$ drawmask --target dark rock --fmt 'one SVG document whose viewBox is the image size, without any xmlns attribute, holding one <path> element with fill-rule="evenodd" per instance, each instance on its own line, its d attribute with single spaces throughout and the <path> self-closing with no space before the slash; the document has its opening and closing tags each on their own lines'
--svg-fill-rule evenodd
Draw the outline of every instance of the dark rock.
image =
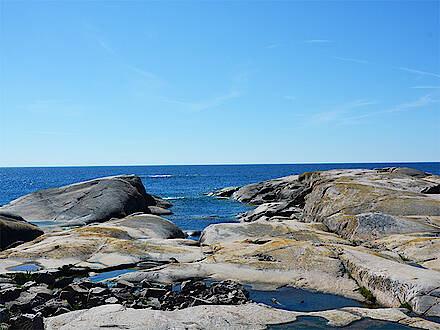
<svg viewBox="0 0 440 330">
<path fill-rule="evenodd" d="M 33 307 L 33 311 L 37 313 L 41 313 L 42 316 L 47 317 L 56 315 L 57 311 L 61 310 L 60 309 L 69 311 L 73 310 L 69 303 L 65 300 L 52 299 L 34 308 Z"/>
<path fill-rule="evenodd" d="M 36 275 L 35 280 L 38 283 L 43 283 L 48 285 L 51 286 L 55 283 L 55 276 L 52 274 L 48 272 L 41 272 Z"/>
<path fill-rule="evenodd" d="M 33 314 L 22 314 L 11 318 L 10 322 L 11 328 L 9 329 L 26 330 L 43 330 L 44 328 L 43 318 L 39 315 Z"/>
<path fill-rule="evenodd" d="M 148 297 L 159 298 L 165 295 L 168 291 L 166 289 L 160 288 L 147 288 L 142 290 L 142 296 L 144 297 Z"/>
<path fill-rule="evenodd" d="M 199 236 L 201 235 L 201 231 L 199 230 L 190 230 L 192 231 L 187 231 L 186 234 L 191 237 Z"/>
<path fill-rule="evenodd" d="M 49 291 L 45 285 L 41 285 L 39 286 L 34 286 L 30 288 L 26 291 L 21 292 L 19 297 L 13 301 L 6 303 L 6 305 L 12 313 L 21 312 L 19 313 L 24 313 L 29 312 L 33 308 L 42 304 L 51 299 L 53 296 L 50 290 Z"/>
<path fill-rule="evenodd" d="M 421 193 L 430 194 L 440 194 L 440 184 L 438 185 L 437 185 L 425 188 L 422 191 L 421 189 Z"/>
<path fill-rule="evenodd" d="M 22 291 L 23 290 L 15 286 L 11 286 L 0 290 L 0 303 L 3 303 L 11 301 L 17 299 Z"/>
<path fill-rule="evenodd" d="M 202 292 L 206 289 L 206 285 L 205 282 L 201 281 L 200 281 L 186 280 L 188 281 L 184 281 L 181 285 L 181 292 L 187 294 L 191 294 L 193 295 L 198 294 Z"/>
<path fill-rule="evenodd" d="M 11 248 L 17 246 L 18 242 L 26 242 L 31 241 L 43 234 L 43 231 L 36 226 L 29 223 L 22 219 L 18 221 L 17 217 L 10 217 L 0 214 L 0 249 L 3 250 L 7 248 Z"/>
<path fill-rule="evenodd" d="M 10 313 L 8 309 L 6 308 L 0 308 L 0 323 L 8 323 L 9 319 L 10 319 Z"/>
<path fill-rule="evenodd" d="M 124 288 L 113 288 L 113 286 L 110 290 L 111 294 L 117 298 L 122 301 L 131 300 L 133 300 L 133 297 L 132 292 L 126 290 L 128 289 Z"/>
<path fill-rule="evenodd" d="M 149 213 L 153 214 L 154 215 L 160 215 L 158 216 L 165 215 L 169 215 L 173 214 L 173 212 L 167 209 L 155 206 L 148 206 Z"/>
<path fill-rule="evenodd" d="M 161 309 L 161 304 L 158 298 L 157 298 L 149 297 L 151 298 L 143 299 L 142 302 L 146 309 L 147 308 L 151 308 L 157 310 Z"/>
<path fill-rule="evenodd" d="M 155 205 L 156 206 L 165 209 L 167 209 L 173 206 L 173 204 L 166 200 L 159 197 L 155 195 L 149 195 L 154 199 Z"/>
<path fill-rule="evenodd" d="M 8 212 L 19 216 L 28 221 L 52 221 L 69 225 L 79 225 L 97 222 L 103 222 L 113 218 L 122 218 L 136 212 L 148 212 L 148 206 L 154 206 L 158 203 L 152 196 L 147 194 L 140 178 L 135 175 L 122 175 L 111 177 L 101 178 L 62 187 L 40 190 L 19 198 L 0 208 L 0 212 Z M 29 232 L 31 240 L 43 233 L 33 228 Z M 7 244 L 1 242 L 6 246 L 18 239 L 23 240 L 23 234 L 14 234 L 14 240 L 9 240 Z M 1 231 L 3 236 L 3 227 Z M 11 235 L 7 234 L 5 238 Z"/>
<path fill-rule="evenodd" d="M 64 277 L 59 279 L 58 279 L 54 282 L 53 286 L 56 288 L 64 288 L 73 283 L 74 279 L 73 277 Z"/>
</svg>

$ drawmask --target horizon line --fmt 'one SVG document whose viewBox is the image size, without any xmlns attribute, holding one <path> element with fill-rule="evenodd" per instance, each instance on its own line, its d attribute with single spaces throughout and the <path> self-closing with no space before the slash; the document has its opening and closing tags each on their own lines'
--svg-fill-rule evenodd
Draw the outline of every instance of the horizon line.
<svg viewBox="0 0 440 330">
<path fill-rule="evenodd" d="M 4 166 L 0 165 L 0 168 L 57 168 L 88 167 L 142 167 L 165 166 L 229 166 L 264 165 L 310 165 L 333 164 L 409 164 L 432 163 L 440 163 L 440 161 L 373 161 L 358 161 L 356 162 L 310 162 L 282 163 L 208 163 L 176 164 L 128 164 L 120 165 L 122 164 L 110 165 L 38 165 L 34 166 L 26 165 L 8 166 Z"/>
</svg>

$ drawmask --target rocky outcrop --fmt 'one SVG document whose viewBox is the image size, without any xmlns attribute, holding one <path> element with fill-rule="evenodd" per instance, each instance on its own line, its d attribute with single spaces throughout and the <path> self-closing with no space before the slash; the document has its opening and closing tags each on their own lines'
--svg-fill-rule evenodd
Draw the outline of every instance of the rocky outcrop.
<svg viewBox="0 0 440 330">
<path fill-rule="evenodd" d="M 292 280 L 291 285 L 324 291 L 329 289 L 317 286 L 312 279 L 318 272 L 322 278 L 330 276 L 329 283 L 338 283 L 332 292 L 348 296 L 344 289 L 350 284 L 341 281 L 344 273 L 354 280 L 363 294 L 387 306 L 397 307 L 401 305 L 410 306 L 419 314 L 440 316 L 440 299 L 437 294 L 440 277 L 439 269 L 440 255 L 437 248 L 440 237 L 440 195 L 436 193 L 440 180 L 439 176 L 407 168 L 385 168 L 372 170 L 353 169 L 313 172 L 247 185 L 236 190 L 231 196 L 236 200 L 258 205 L 255 209 L 238 216 L 239 220 L 250 224 L 232 224 L 208 227 L 201 236 L 200 243 L 211 245 L 216 262 L 226 261 L 228 265 L 242 263 L 249 267 L 255 262 L 247 252 L 249 241 L 259 244 L 260 249 L 277 241 L 277 250 L 261 251 L 253 256 L 262 256 L 262 260 L 269 262 L 279 260 L 288 265 L 292 264 L 290 271 L 300 270 L 306 275 L 307 281 Z M 292 229 L 300 223 L 321 224 L 321 228 L 302 228 L 301 232 Z M 289 250 L 291 261 L 281 259 L 271 251 Z M 332 257 L 339 262 L 344 271 L 338 274 L 331 261 Z M 322 239 L 329 236 L 329 232 L 334 233 L 336 237 L 345 241 Z M 301 257 L 306 255 L 309 261 L 302 266 Z M 279 229 L 279 222 L 285 223 L 284 232 Z M 289 234 L 296 240 L 294 244 L 286 238 Z M 237 277 L 240 271 L 228 269 Z M 302 232 L 305 239 L 297 239 Z M 199 264 L 208 263 L 209 257 Z M 307 249 L 310 243 L 315 247 Z"/>
<path fill-rule="evenodd" d="M 100 270 L 108 268 L 134 264 L 147 261 L 156 262 L 167 262 L 176 261 L 187 262 L 203 259 L 203 254 L 197 246 L 197 242 L 185 239 L 182 230 L 168 220 L 154 215 L 144 214 L 136 214 L 120 219 L 111 220 L 104 223 L 65 231 L 45 234 L 32 241 L 0 253 L 0 272 L 11 272 L 10 268 L 26 263 L 34 264 L 44 269 L 55 269 L 63 266 L 72 265 Z"/>
<path fill-rule="evenodd" d="M 27 221 L 40 222 L 52 221 L 64 225 L 82 225 L 95 222 L 103 222 L 115 218 L 122 218 L 135 212 L 154 213 L 164 214 L 164 208 L 169 207 L 169 203 L 155 196 L 147 194 L 140 178 L 135 175 L 122 175 L 111 177 L 101 178 L 62 187 L 40 190 L 21 197 L 0 208 L 0 212 L 7 212 L 18 215 Z"/>
<path fill-rule="evenodd" d="M 346 308 L 317 312 L 299 312 L 276 309 L 260 304 L 251 303 L 237 306 L 197 306 L 175 311 L 162 311 L 147 309 L 137 310 L 117 304 L 96 307 L 89 310 L 76 311 L 46 319 L 44 327 L 48 330 L 87 329 L 107 328 L 118 329 L 221 329 L 266 329 L 268 325 L 273 325 L 291 323 L 293 328 L 298 317 L 309 316 L 324 318 L 330 326 L 345 326 L 365 318 L 395 322 L 405 325 L 429 329 L 439 329 L 438 324 L 418 318 L 408 316 L 400 309 L 388 309 Z"/>
<path fill-rule="evenodd" d="M 18 216 L 6 213 L 7 212 L 0 212 L 0 250 L 6 249 L 15 245 L 30 241 L 34 239 L 43 234 L 43 231 L 36 226 L 29 223 L 22 218 Z"/>
</svg>

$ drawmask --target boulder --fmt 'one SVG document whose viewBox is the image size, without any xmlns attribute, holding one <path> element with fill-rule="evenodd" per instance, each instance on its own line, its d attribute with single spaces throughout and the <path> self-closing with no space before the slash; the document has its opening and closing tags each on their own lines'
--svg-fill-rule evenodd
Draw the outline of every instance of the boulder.
<svg viewBox="0 0 440 330">
<path fill-rule="evenodd" d="M 69 185 L 62 187 L 39 190 L 19 198 L 0 208 L 0 212 L 9 212 L 20 216 L 26 220 L 35 222 L 50 221 L 64 225 L 82 225 L 94 222 L 103 222 L 113 218 L 122 218 L 136 212 L 150 212 L 148 206 L 167 205 L 169 203 L 146 193 L 145 189 L 139 177 L 135 175 L 122 175 L 118 176 L 101 178 Z"/>
<path fill-rule="evenodd" d="M 29 223 L 22 218 L 17 216 L 12 216 L 9 214 L 0 212 L 0 250 L 6 249 L 12 245 L 17 242 L 24 243 L 32 240 L 43 234 L 43 231 L 36 226 Z"/>
</svg>

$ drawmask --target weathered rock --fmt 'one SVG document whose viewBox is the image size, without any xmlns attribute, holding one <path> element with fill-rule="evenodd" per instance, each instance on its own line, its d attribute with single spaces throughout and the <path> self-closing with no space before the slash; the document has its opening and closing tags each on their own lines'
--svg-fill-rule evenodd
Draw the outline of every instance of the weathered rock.
<svg viewBox="0 0 440 330">
<path fill-rule="evenodd" d="M 423 267 L 438 271 L 440 272 L 440 237 L 433 235 L 421 234 L 413 233 L 415 234 L 398 235 L 393 235 L 370 242 L 365 246 L 382 252 L 391 251 L 395 253 L 404 260 Z"/>
<path fill-rule="evenodd" d="M 416 313 L 440 317 L 440 297 L 437 297 L 436 292 L 440 292 L 440 272 L 415 267 L 387 259 L 380 255 L 361 247 L 340 247 L 340 259 L 343 261 L 345 266 L 360 285 L 370 290 L 378 302 L 387 306 L 398 307 L 404 304 L 409 304 Z"/>
<path fill-rule="evenodd" d="M 49 300 L 53 297 L 51 291 L 46 288 L 48 286 L 40 285 L 38 286 L 34 286 L 30 288 L 26 291 L 21 292 L 20 296 L 16 299 L 12 301 L 6 303 L 6 307 L 7 306 L 11 312 L 19 312 L 24 313 L 28 312 L 33 308 L 44 303 Z"/>
<path fill-rule="evenodd" d="M 242 305 L 232 306 L 223 305 L 197 306 L 179 310 L 169 311 L 163 311 L 148 309 L 137 309 L 127 308 L 121 305 L 108 305 L 96 307 L 89 310 L 75 311 L 45 320 L 46 330 L 89 329 L 103 328 L 122 329 L 186 329 L 190 328 L 197 329 L 265 329 L 269 325 L 283 324 L 293 322 L 300 316 L 315 316 L 325 318 L 331 326 L 345 326 L 357 320 L 367 317 L 380 320 L 388 320 L 404 324 L 415 325 L 428 329 L 438 329 L 438 323 L 407 316 L 400 309 L 378 309 L 372 310 L 364 308 L 345 308 L 338 310 L 332 310 L 320 312 L 299 312 L 276 309 L 260 304 L 251 303 Z"/>
<path fill-rule="evenodd" d="M 153 206 L 149 206 L 147 207 L 149 212 L 146 212 L 156 215 L 169 215 L 173 214 L 173 212 L 167 209 L 161 207 Z"/>
<path fill-rule="evenodd" d="M 228 198 L 232 196 L 232 194 L 236 192 L 240 187 L 239 187 L 233 186 L 235 187 L 228 187 L 215 191 L 211 192 L 206 195 L 211 196 L 212 196 L 224 198 Z"/>
<path fill-rule="evenodd" d="M 36 226 L 29 223 L 20 217 L 14 216 L 0 211 L 0 250 L 6 249 L 13 246 L 16 242 L 24 243 L 32 240 L 43 234 L 43 231 Z"/>
<path fill-rule="evenodd" d="M 40 190 L 19 198 L 4 206 L 0 207 L 0 212 L 9 212 L 20 216 L 28 221 L 49 221 L 69 225 L 81 225 L 96 222 L 103 222 L 113 218 L 122 218 L 136 212 L 149 212 L 148 207 L 158 205 L 158 199 L 147 194 L 140 178 L 135 175 L 121 175 L 117 176 L 102 178 L 74 184 L 62 187 Z"/>
<path fill-rule="evenodd" d="M 269 202 L 284 202 L 289 201 L 296 205 L 302 205 L 304 202 L 304 197 L 308 190 L 307 186 L 298 180 L 298 175 L 293 175 L 277 179 L 276 179 L 248 185 L 241 187 L 233 193 L 232 198 L 238 201 L 257 205 Z"/>
<path fill-rule="evenodd" d="M 96 225 L 91 225 L 84 227 L 56 233 L 45 234 L 36 240 L 6 251 L 0 252 L 0 272 L 8 272 L 9 268 L 20 264 L 25 261 L 35 263 L 47 270 L 69 265 L 87 267 L 98 270 L 123 265 L 130 265 L 145 261 L 162 262 L 170 262 L 173 258 L 179 261 L 184 262 L 203 259 L 203 253 L 197 246 L 197 242 L 188 240 L 171 239 L 185 236 L 182 230 L 168 220 L 152 215 L 138 214 Z"/>
<path fill-rule="evenodd" d="M 265 203 L 261 204 L 255 209 L 239 215 L 237 217 L 240 221 L 245 222 L 250 222 L 258 220 L 267 220 L 275 216 L 279 217 L 283 217 L 299 219 L 302 217 L 302 210 L 298 207 L 294 205 L 290 202 L 274 202 L 270 203 Z"/>
</svg>

